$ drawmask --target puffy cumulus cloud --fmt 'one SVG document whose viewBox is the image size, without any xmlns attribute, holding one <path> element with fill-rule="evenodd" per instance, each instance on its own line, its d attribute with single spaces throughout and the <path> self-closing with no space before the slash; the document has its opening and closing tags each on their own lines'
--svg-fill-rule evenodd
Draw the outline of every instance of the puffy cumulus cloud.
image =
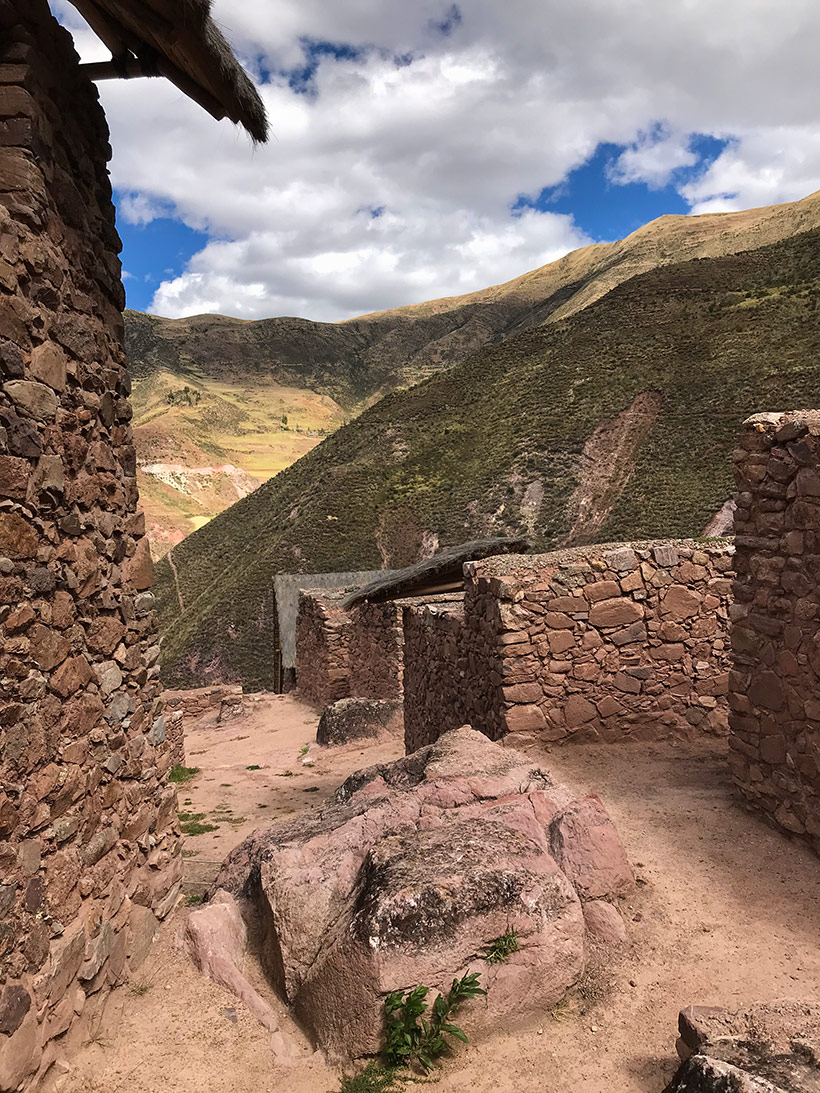
<svg viewBox="0 0 820 1093">
<path fill-rule="evenodd" d="M 731 0 L 652 5 L 644 0 L 486 0 L 350 1 L 332 5 L 323 0 L 215 0 L 214 13 L 259 84 L 273 124 L 270 144 L 252 149 L 242 134 L 214 121 L 165 81 L 113 82 L 99 86 L 113 132 L 112 182 L 123 195 L 121 215 L 140 224 L 169 211 L 213 238 L 179 276 L 159 286 L 153 310 L 175 315 L 210 309 L 250 317 L 288 312 L 324 320 L 469 290 L 504 280 L 587 241 L 571 218 L 537 209 L 541 189 L 557 186 L 604 141 L 624 146 L 609 181 L 677 185 L 694 211 L 742 207 L 798 197 L 820 187 L 820 125 L 815 117 L 820 78 L 813 47 L 820 36 L 820 6 L 812 0 Z M 699 166 L 692 134 L 713 134 L 729 143 L 713 163 Z M 74 27 L 80 52 L 101 50 L 62 0 L 54 0 Z M 519 214 L 522 197 L 536 205 Z"/>
<path fill-rule="evenodd" d="M 444 215 L 423 206 L 400 218 L 385 212 L 375 217 L 364 211 L 352 220 L 362 222 L 355 228 L 341 222 L 314 233 L 312 245 L 307 246 L 309 227 L 289 238 L 285 232 L 253 233 L 243 240 L 211 243 L 191 260 L 184 274 L 159 286 L 153 308 L 164 316 L 222 311 L 225 298 L 231 300 L 231 313 L 244 318 L 273 315 L 299 315 L 327 321 L 405 303 L 474 291 L 509 279 L 557 258 L 587 241 L 567 216 L 526 210 L 519 216 L 500 221 L 463 210 Z"/>
<path fill-rule="evenodd" d="M 651 130 L 640 134 L 637 140 L 625 149 L 613 164 L 609 172 L 609 179 L 618 185 L 633 182 L 644 182 L 652 188 L 662 188 L 668 185 L 673 176 L 682 169 L 696 167 L 698 160 L 697 154 L 692 150 L 690 137 L 681 132 L 670 132 L 665 126 L 657 126 Z"/>
</svg>

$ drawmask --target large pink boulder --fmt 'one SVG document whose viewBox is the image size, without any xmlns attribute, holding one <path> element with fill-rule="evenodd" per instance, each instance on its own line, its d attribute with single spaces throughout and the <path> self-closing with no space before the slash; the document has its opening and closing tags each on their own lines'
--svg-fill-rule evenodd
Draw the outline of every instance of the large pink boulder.
<svg viewBox="0 0 820 1093">
<path fill-rule="evenodd" d="M 349 1058 L 376 1052 L 382 1041 L 382 1001 L 388 992 L 421 984 L 446 989 L 454 977 L 477 970 L 488 995 L 467 1005 L 458 1019 L 470 1033 L 544 1010 L 555 1004 L 584 971 L 586 931 L 582 901 L 612 899 L 625 892 L 632 876 L 612 825 L 597 798 L 577 800 L 522 754 L 499 746 L 466 726 L 405 758 L 353 774 L 337 792 L 334 803 L 321 810 L 255 832 L 228 857 L 214 886 L 254 901 L 262 927 L 263 956 L 270 979 L 317 1041 L 332 1057 Z M 505 963 L 489 964 L 481 955 L 483 948 L 512 929 L 520 946 Z"/>
</svg>

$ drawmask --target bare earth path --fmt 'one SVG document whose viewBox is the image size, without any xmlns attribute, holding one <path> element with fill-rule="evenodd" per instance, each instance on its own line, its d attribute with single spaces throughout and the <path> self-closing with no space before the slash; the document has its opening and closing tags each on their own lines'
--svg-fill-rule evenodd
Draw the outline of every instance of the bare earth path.
<svg viewBox="0 0 820 1093">
<path fill-rule="evenodd" d="M 614 818 L 642 883 L 630 909 L 631 952 L 616 964 L 590 973 L 570 1002 L 540 1022 L 517 1029 L 500 1029 L 494 1037 L 460 1050 L 437 1074 L 436 1087 L 444 1093 L 514 1090 L 521 1093 L 660 1093 L 673 1068 L 677 1009 L 689 1003 L 727 1004 L 761 1000 L 817 997 L 820 992 L 820 860 L 746 812 L 732 799 L 721 754 L 695 753 L 672 745 L 632 745 L 578 746 L 545 754 L 532 749 L 533 758 L 577 790 L 599 792 Z M 73 1056 L 68 1093 L 326 1093 L 338 1089 L 338 1075 L 299 1038 L 303 1056 L 286 1070 L 272 1057 L 266 1032 L 223 991 L 202 979 L 190 965 L 180 939 L 187 910 L 183 905 L 170 917 L 134 985 L 119 992 Z M 319 803 L 353 769 L 401 752 L 399 739 L 383 739 L 370 746 L 316 751 L 315 767 L 305 767 L 299 753 L 315 731 L 316 715 L 289 697 L 265 696 L 246 717 L 215 728 L 202 728 L 188 737 L 188 761 L 202 771 L 180 794 L 189 810 L 211 814 L 223 803 L 241 823 L 220 822 L 217 830 L 188 840 L 192 864 L 222 855 L 264 814 L 265 820 Z M 257 988 L 271 996 L 250 960 L 247 971 Z M 291 1034 L 298 1037 L 279 1003 L 275 1004 Z"/>
</svg>

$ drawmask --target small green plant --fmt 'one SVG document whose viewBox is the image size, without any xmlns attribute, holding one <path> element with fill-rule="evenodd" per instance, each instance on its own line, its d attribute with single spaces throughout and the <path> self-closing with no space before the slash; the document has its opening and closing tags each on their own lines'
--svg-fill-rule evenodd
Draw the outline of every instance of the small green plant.
<svg viewBox="0 0 820 1093">
<path fill-rule="evenodd" d="M 130 983 L 128 989 L 131 994 L 137 997 L 143 997 L 149 992 L 152 986 L 150 982 L 144 980 Z"/>
<path fill-rule="evenodd" d="M 479 955 L 489 964 L 496 964 L 505 963 L 511 955 L 519 950 L 519 944 L 517 934 L 514 929 L 510 929 L 504 934 L 496 938 L 484 946 Z"/>
<path fill-rule="evenodd" d="M 218 825 L 202 822 L 205 815 L 204 813 L 192 813 L 184 812 L 179 814 L 180 826 L 183 833 L 187 835 L 193 836 L 206 833 L 217 830 Z"/>
<path fill-rule="evenodd" d="M 390 1067 L 418 1064 L 426 1073 L 433 1069 L 435 1061 L 450 1047 L 448 1037 L 467 1043 L 467 1036 L 460 1027 L 452 1023 L 450 1019 L 462 1003 L 486 992 L 479 984 L 479 974 L 474 972 L 453 980 L 449 993 L 437 995 L 430 1017 L 424 1018 L 429 1008 L 426 1000 L 430 988 L 421 984 L 409 991 L 396 991 L 388 995 L 384 1004 L 386 1031 L 383 1053 L 385 1064 Z"/>
<path fill-rule="evenodd" d="M 203 898 L 202 894 L 196 893 L 192 893 L 187 895 L 185 901 L 188 906 L 198 905 L 203 902 Z"/>
<path fill-rule="evenodd" d="M 299 758 L 301 758 L 308 754 L 309 748 L 309 744 L 304 744 L 300 750 L 299 754 Z"/>
<path fill-rule="evenodd" d="M 192 767 L 187 767 L 181 764 L 176 764 L 170 768 L 168 775 L 168 781 L 172 783 L 181 784 L 191 781 L 199 771 L 200 768 Z"/>
<path fill-rule="evenodd" d="M 407 1079 L 397 1074 L 395 1068 L 387 1067 L 372 1059 L 364 1069 L 356 1075 L 345 1075 L 342 1079 L 339 1093 L 398 1093 L 398 1082 L 404 1083 Z"/>
<path fill-rule="evenodd" d="M 254 764 L 250 765 L 248 765 L 245 769 L 249 771 L 253 771 L 262 769 L 260 765 L 258 764 Z"/>
</svg>

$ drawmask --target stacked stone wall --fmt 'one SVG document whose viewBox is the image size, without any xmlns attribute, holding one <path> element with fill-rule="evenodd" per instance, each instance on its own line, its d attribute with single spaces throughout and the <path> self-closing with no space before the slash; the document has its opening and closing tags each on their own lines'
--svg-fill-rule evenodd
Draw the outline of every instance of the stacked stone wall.
<svg viewBox="0 0 820 1093">
<path fill-rule="evenodd" d="M 820 852 L 820 410 L 757 416 L 747 420 L 733 461 L 737 486 L 736 533 L 736 570 L 732 630 L 734 666 L 730 678 L 730 762 L 733 776 L 744 797 L 785 829 L 807 837 Z"/>
<path fill-rule="evenodd" d="M 403 606 L 403 622 L 405 651 L 404 698 L 405 744 L 408 753 L 435 741 L 442 733 L 467 723 L 464 681 L 469 667 L 466 651 L 463 605 L 454 604 L 441 605 L 418 603 Z"/>
<path fill-rule="evenodd" d="M 434 732 L 428 711 L 453 706 L 459 718 L 495 739 L 512 735 L 517 742 L 537 738 L 549 741 L 611 741 L 726 735 L 729 656 L 727 631 L 733 548 L 727 541 L 595 545 L 534 556 L 503 556 L 465 564 L 464 612 L 458 642 L 458 674 L 423 665 L 440 654 L 442 620 L 426 621 L 432 652 L 424 652 L 422 618 L 405 613 L 405 685 L 426 673 L 428 693 L 422 707 L 415 693 L 404 705 L 407 748 Z"/>
<path fill-rule="evenodd" d="M 387 601 L 383 603 L 361 603 L 351 608 L 349 639 L 349 692 L 351 696 L 379 699 L 391 699 L 401 697 L 403 685 L 403 633 L 401 607 L 398 601 Z"/>
<path fill-rule="evenodd" d="M 217 721 L 222 722 L 239 715 L 243 712 L 243 689 L 241 685 L 221 685 L 188 690 L 164 691 L 163 698 L 168 743 L 172 765 L 185 764 L 185 733 L 192 723 L 207 714 L 216 714 Z"/>
<path fill-rule="evenodd" d="M 296 628 L 296 681 L 300 698 L 318 708 L 322 708 L 350 695 L 349 644 L 351 625 L 350 614 L 340 607 L 340 602 L 349 589 L 309 590 L 300 592 Z"/>
<path fill-rule="evenodd" d="M 158 922 L 177 901 L 181 863 L 174 788 L 164 785 L 169 758 L 161 706 L 151 560 L 142 516 L 137 514 L 136 464 L 122 335 L 123 294 L 107 160 L 110 153 L 106 126 L 94 86 L 80 73 L 70 37 L 53 19 L 44 0 L 0 0 L 0 1091 L 38 1085 L 56 1062 L 78 1014 L 92 1020 L 109 990 L 143 960 Z"/>
</svg>

